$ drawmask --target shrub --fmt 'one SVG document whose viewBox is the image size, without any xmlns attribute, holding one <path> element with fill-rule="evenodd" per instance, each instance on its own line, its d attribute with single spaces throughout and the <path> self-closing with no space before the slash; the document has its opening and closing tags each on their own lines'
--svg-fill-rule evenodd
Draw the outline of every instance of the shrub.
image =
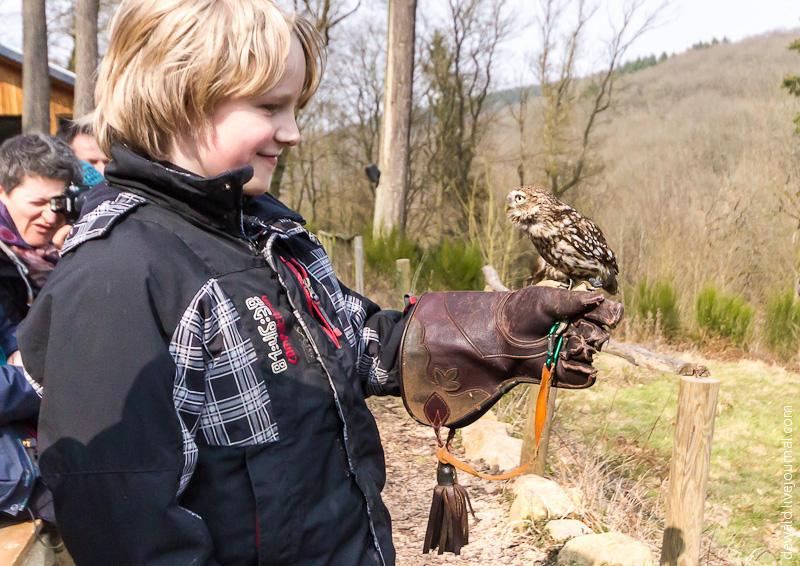
<svg viewBox="0 0 800 566">
<path fill-rule="evenodd" d="M 445 240 L 424 253 L 417 243 L 394 230 L 387 236 L 376 239 L 372 237 L 370 231 L 364 238 L 365 262 L 370 273 L 394 281 L 396 259 L 406 258 L 410 260 L 412 273 L 418 273 L 418 278 L 414 285 L 414 291 L 419 292 L 427 290 L 469 290 L 482 288 L 482 274 L 481 269 L 484 263 L 480 249 L 476 246 L 454 240 Z"/>
<path fill-rule="evenodd" d="M 404 236 L 396 229 L 386 236 L 377 239 L 372 237 L 372 231 L 370 227 L 364 238 L 364 251 L 366 267 L 371 272 L 387 277 L 394 277 L 395 269 L 395 261 L 400 258 L 407 258 L 411 261 L 412 269 L 418 264 L 421 256 L 421 250 L 418 244 Z"/>
<path fill-rule="evenodd" d="M 764 324 L 764 339 L 767 346 L 773 353 L 785 360 L 792 358 L 798 352 L 798 339 L 800 335 L 800 304 L 796 299 L 794 293 L 790 291 L 773 296 L 767 303 Z"/>
<path fill-rule="evenodd" d="M 645 280 L 636 285 L 631 302 L 632 313 L 642 321 L 652 321 L 653 328 L 648 328 L 649 331 L 660 332 L 668 339 L 676 337 L 680 330 L 680 316 L 678 308 L 678 296 L 675 287 L 671 281 L 665 280 L 658 280 L 652 283 Z M 658 320 L 658 328 L 655 327 Z"/>
<path fill-rule="evenodd" d="M 426 254 L 421 268 L 421 282 L 415 287 L 419 289 L 440 290 L 476 290 L 483 288 L 483 281 L 481 269 L 484 263 L 480 249 L 476 246 L 456 241 L 445 240 Z"/>
<path fill-rule="evenodd" d="M 700 329 L 718 337 L 728 338 L 737 345 L 743 346 L 749 335 L 754 317 L 754 310 L 745 300 L 738 296 L 725 294 L 717 291 L 714 287 L 708 286 L 699 293 L 696 303 L 696 319 Z"/>
</svg>

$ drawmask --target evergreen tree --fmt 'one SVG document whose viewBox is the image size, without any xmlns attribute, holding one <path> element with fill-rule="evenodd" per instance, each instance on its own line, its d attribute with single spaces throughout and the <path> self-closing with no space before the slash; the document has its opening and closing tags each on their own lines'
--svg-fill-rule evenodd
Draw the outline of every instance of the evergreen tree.
<svg viewBox="0 0 800 566">
<path fill-rule="evenodd" d="M 793 95 L 800 97 L 800 75 L 788 75 L 783 80 L 783 87 L 787 89 Z M 800 54 L 800 39 L 797 39 L 790 44 L 789 49 L 796 51 Z M 796 132 L 800 135 L 800 113 L 795 117 L 794 122 L 796 125 Z"/>
</svg>

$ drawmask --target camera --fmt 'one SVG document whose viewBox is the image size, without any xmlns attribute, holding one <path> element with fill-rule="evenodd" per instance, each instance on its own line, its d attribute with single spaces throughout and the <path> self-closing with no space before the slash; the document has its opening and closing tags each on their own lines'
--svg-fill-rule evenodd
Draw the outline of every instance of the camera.
<svg viewBox="0 0 800 566">
<path fill-rule="evenodd" d="M 85 202 L 87 193 L 91 187 L 83 185 L 70 184 L 65 190 L 63 194 L 50 199 L 50 207 L 51 211 L 64 215 L 68 224 L 73 224 L 78 220 L 82 208 Z"/>
</svg>

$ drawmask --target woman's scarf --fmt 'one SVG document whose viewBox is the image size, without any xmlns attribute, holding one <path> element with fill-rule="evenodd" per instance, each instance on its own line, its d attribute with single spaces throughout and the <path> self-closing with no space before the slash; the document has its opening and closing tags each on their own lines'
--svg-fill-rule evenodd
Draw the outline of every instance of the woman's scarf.
<svg viewBox="0 0 800 566">
<path fill-rule="evenodd" d="M 28 276 L 36 290 L 41 289 L 54 267 L 59 257 L 57 248 L 51 244 L 44 247 L 35 248 L 26 243 L 20 235 L 12 218 L 5 205 L 0 201 L 0 240 L 9 246 L 15 254 L 28 268 Z"/>
</svg>

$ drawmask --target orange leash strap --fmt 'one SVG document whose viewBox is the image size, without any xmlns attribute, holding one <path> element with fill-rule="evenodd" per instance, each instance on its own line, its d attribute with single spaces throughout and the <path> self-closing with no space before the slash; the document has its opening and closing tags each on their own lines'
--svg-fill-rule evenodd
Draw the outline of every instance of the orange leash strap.
<svg viewBox="0 0 800 566">
<path fill-rule="evenodd" d="M 541 439 L 547 420 L 548 404 L 553 374 L 561 348 L 564 336 L 559 336 L 558 344 L 553 350 L 553 337 L 561 323 L 555 323 L 549 334 L 550 342 L 547 359 L 543 367 L 535 410 L 534 428 L 535 438 L 535 454 L 538 455 Z M 500 474 L 487 474 L 479 471 L 461 460 L 449 451 L 449 444 L 454 432 L 451 430 L 450 437 L 446 443 L 438 448 L 437 455 L 440 462 L 444 464 L 449 464 L 462 471 L 479 478 L 491 481 L 502 481 L 514 478 L 527 472 L 530 467 L 530 463 L 526 463 Z"/>
<path fill-rule="evenodd" d="M 542 376 L 537 397 L 535 413 L 535 428 L 534 426 L 536 450 L 537 454 L 543 431 L 547 420 L 547 412 L 552 373 L 549 367 L 545 364 L 542 370 Z"/>
<path fill-rule="evenodd" d="M 478 471 L 472 466 L 461 460 L 448 450 L 449 442 L 437 449 L 437 456 L 439 461 L 444 464 L 449 464 L 466 473 L 485 480 L 494 481 L 503 481 L 515 478 L 526 473 L 531 467 L 530 463 L 525 463 L 510 470 L 499 474 L 489 474 Z M 542 377 L 536 404 L 535 417 L 535 449 L 537 455 L 539 448 L 543 429 L 547 420 L 547 412 L 552 373 L 550 369 L 545 365 L 542 372 Z"/>
</svg>

